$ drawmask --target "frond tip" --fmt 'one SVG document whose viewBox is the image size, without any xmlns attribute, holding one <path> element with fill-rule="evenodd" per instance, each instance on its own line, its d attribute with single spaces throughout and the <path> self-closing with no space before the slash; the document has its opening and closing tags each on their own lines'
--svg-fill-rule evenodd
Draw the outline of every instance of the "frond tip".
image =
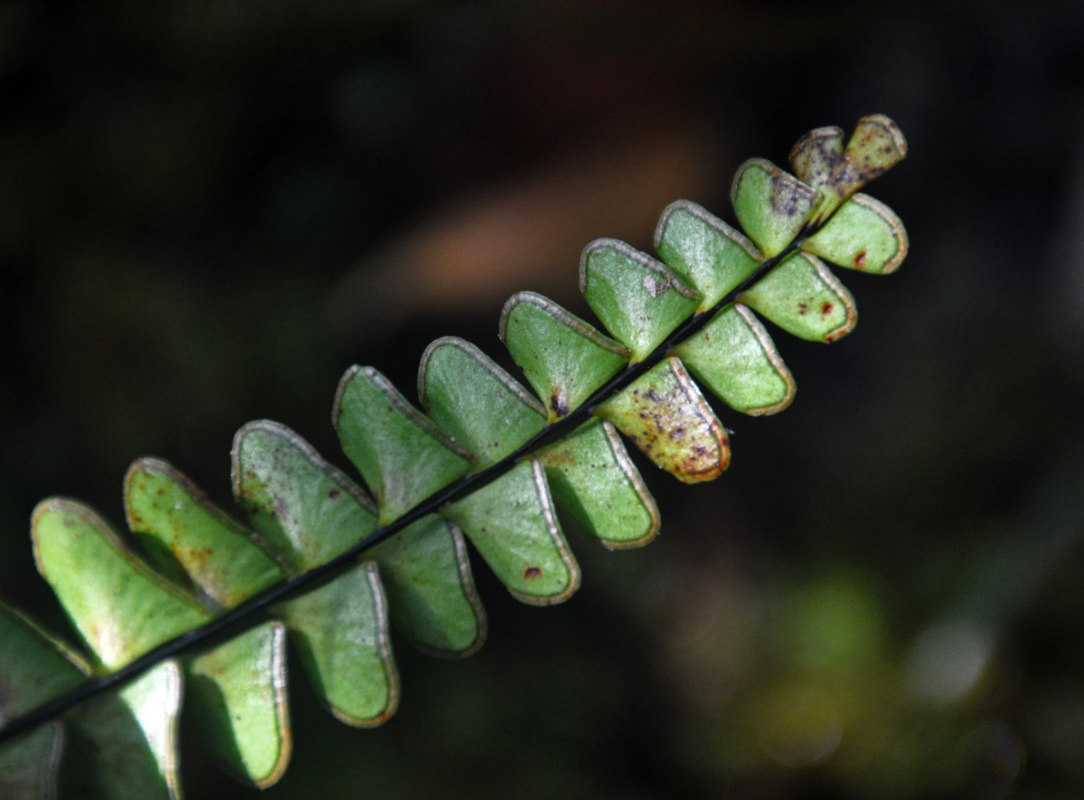
<svg viewBox="0 0 1084 800">
<path fill-rule="evenodd" d="M 760 158 L 741 165 L 730 192 L 740 231 L 688 200 L 666 207 L 655 231 L 656 258 L 614 239 L 598 239 L 583 249 L 579 286 L 601 329 L 534 292 L 516 293 L 502 309 L 499 334 L 530 390 L 469 342 L 446 336 L 425 349 L 418 376 L 419 409 L 371 366 L 347 369 L 335 394 L 332 421 L 355 477 L 330 464 L 296 433 L 276 421 L 250 421 L 236 433 L 231 454 L 233 492 L 243 523 L 217 507 L 184 475 L 165 461 L 145 457 L 134 462 L 124 480 L 126 519 L 144 554 L 136 555 L 103 517 L 77 501 L 57 497 L 41 502 L 32 516 L 33 555 L 91 655 L 83 658 L 16 612 L 0 604 L 0 720 L 3 745 L 0 796 L 54 797 L 62 749 L 92 797 L 178 797 L 176 726 L 184 686 L 211 753 L 234 775 L 260 788 L 274 783 L 286 768 L 292 746 L 287 707 L 286 642 L 291 641 L 318 697 L 335 717 L 353 726 L 379 725 L 394 713 L 400 696 L 390 628 L 423 653 L 466 656 L 483 645 L 487 622 L 472 579 L 468 541 L 514 597 L 543 606 L 567 600 L 580 586 L 580 570 L 563 528 L 566 524 L 613 549 L 644 545 L 660 532 L 659 511 L 620 435 L 624 435 L 654 464 L 686 483 L 715 479 L 730 465 L 728 434 L 705 394 L 746 415 L 775 414 L 792 403 L 796 385 L 762 320 L 803 339 L 832 343 L 855 328 L 856 302 L 828 265 L 881 275 L 897 270 L 909 247 L 904 226 L 888 207 L 858 190 L 904 157 L 907 143 L 891 119 L 877 115 L 863 118 L 846 146 L 839 128 L 815 128 L 790 153 L 795 176 Z"/>
</svg>

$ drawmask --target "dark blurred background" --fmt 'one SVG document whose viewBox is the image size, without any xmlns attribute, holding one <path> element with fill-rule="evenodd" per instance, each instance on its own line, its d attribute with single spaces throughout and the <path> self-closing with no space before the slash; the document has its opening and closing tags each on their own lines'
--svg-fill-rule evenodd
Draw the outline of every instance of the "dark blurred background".
<svg viewBox="0 0 1084 800">
<path fill-rule="evenodd" d="M 1075 798 L 1084 790 L 1084 243 L 1084 3 L 1065 2 L 763 3 L 680 0 L 451 3 L 314 0 L 183 0 L 58 5 L 16 0 L 0 3 L 0 544 L 0 595 L 72 637 L 32 561 L 27 517 L 44 495 L 76 495 L 121 524 L 120 481 L 132 457 L 165 456 L 226 504 L 231 435 L 246 420 L 267 417 L 287 423 L 342 465 L 328 418 L 337 377 L 353 362 L 376 365 L 412 398 L 418 357 L 435 336 L 462 335 L 508 365 L 495 331 L 505 296 L 531 288 L 587 314 L 575 288 L 578 251 L 595 236 L 614 236 L 649 250 L 656 216 L 670 200 L 685 196 L 732 220 L 727 195 L 734 168 L 755 154 L 782 164 L 792 143 L 808 129 L 882 112 L 899 122 L 911 145 L 908 160 L 870 188 L 906 221 L 913 250 L 898 274 L 884 278 L 842 272 L 862 315 L 856 334 L 829 348 L 775 336 L 800 386 L 794 406 L 778 417 L 754 419 L 719 410 L 733 436 L 734 464 L 719 482 L 688 488 L 639 461 L 663 512 L 663 536 L 645 550 L 611 554 L 570 530 L 585 582 L 567 605 L 541 611 L 519 605 L 475 562 L 491 633 L 481 653 L 461 663 L 429 660 L 397 644 L 404 693 L 400 713 L 381 730 L 349 730 L 320 710 L 293 662 L 294 762 L 266 798 Z M 191 725 L 182 725 L 182 770 L 188 797 L 254 797 L 208 764 Z"/>
</svg>

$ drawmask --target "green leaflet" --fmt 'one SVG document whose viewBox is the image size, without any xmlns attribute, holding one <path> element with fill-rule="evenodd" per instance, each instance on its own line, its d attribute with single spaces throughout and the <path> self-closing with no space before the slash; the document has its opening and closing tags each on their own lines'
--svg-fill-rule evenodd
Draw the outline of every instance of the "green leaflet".
<svg viewBox="0 0 1084 800">
<path fill-rule="evenodd" d="M 342 472 L 329 464 L 306 442 L 292 430 L 270 420 L 246 423 L 235 435 L 232 451 L 232 480 L 235 499 L 262 540 L 289 573 L 299 574 L 340 554 L 377 528 L 376 510 L 371 500 Z"/>
<path fill-rule="evenodd" d="M 344 451 L 360 472 L 377 501 L 381 524 L 397 518 L 435 491 L 465 474 L 471 466 L 468 455 L 440 433 L 432 423 L 414 409 L 382 375 L 372 368 L 353 367 L 341 379 L 335 398 L 332 417 Z"/>
<path fill-rule="evenodd" d="M 894 271 L 902 261 L 908 249 L 907 234 L 897 216 L 885 205 L 868 195 L 857 193 L 835 213 L 822 229 L 804 243 L 803 249 L 840 266 L 872 273 L 886 274 Z"/>
<path fill-rule="evenodd" d="M 701 295 L 701 300 L 696 309 L 699 313 L 708 310 L 754 272 L 763 258 L 749 239 L 696 204 L 680 199 L 671 204 L 662 212 L 654 236 L 655 246 L 660 256 L 672 270 Z"/>
<path fill-rule="evenodd" d="M 660 524 L 659 514 L 655 501 L 629 457 L 619 436 L 611 423 L 595 420 L 585 424 L 561 440 L 539 453 L 557 506 L 610 549 L 617 549 L 642 546 L 658 535 Z"/>
<path fill-rule="evenodd" d="M 286 693 L 286 628 L 278 621 L 266 623 L 246 632 L 210 651 L 193 659 L 189 665 L 186 699 L 204 722 L 204 744 L 234 776 L 262 788 L 274 784 L 286 769 L 292 748 Z"/>
<path fill-rule="evenodd" d="M 545 427 L 546 414 L 540 403 L 502 369 L 473 345 L 456 337 L 445 337 L 430 344 L 422 357 L 418 380 L 418 391 L 421 402 L 433 420 L 451 440 L 471 453 L 478 468 L 492 465 L 513 452 L 521 445 Z"/>
<path fill-rule="evenodd" d="M 795 381 L 778 353 L 768 333 L 752 312 L 743 304 L 734 304 L 720 312 L 699 332 L 674 348 L 674 352 L 701 383 L 733 409 L 752 415 L 773 414 L 787 407 L 795 395 Z"/>
<path fill-rule="evenodd" d="M 53 498 L 38 505 L 32 517 L 34 552 L 39 571 L 51 585 L 73 623 L 105 669 L 112 670 L 122 666 L 153 647 L 209 620 L 210 614 L 193 598 L 149 568 L 125 547 L 111 527 L 89 508 L 73 501 Z"/>
<path fill-rule="evenodd" d="M 643 360 L 683 321 L 696 309 L 700 297 L 663 264 L 654 260 L 623 243 L 612 239 L 600 239 L 588 245 L 583 252 L 580 264 L 580 289 L 591 308 L 615 338 L 627 347 L 634 362 Z"/>
<path fill-rule="evenodd" d="M 610 238 L 588 244 L 580 260 L 580 287 L 602 330 L 532 291 L 515 294 L 503 307 L 498 333 L 533 394 L 475 346 L 455 337 L 440 338 L 424 351 L 418 377 L 419 411 L 374 368 L 352 366 L 339 382 L 331 417 L 343 449 L 369 493 L 291 430 L 275 421 L 252 421 L 237 431 L 232 450 L 232 489 L 247 527 L 214 506 L 190 480 L 163 460 L 144 458 L 134 462 L 123 482 L 127 522 L 154 568 L 135 555 L 96 512 L 72 500 L 54 498 L 40 502 L 31 519 L 35 559 L 105 678 L 163 642 L 135 681 L 1 745 L 0 795 L 52 797 L 62 751 L 82 797 L 178 797 L 176 722 L 183 693 L 201 727 L 201 740 L 231 773 L 258 787 L 270 786 L 283 774 L 292 746 L 287 707 L 286 640 L 290 639 L 320 699 L 342 722 L 363 726 L 380 724 L 395 712 L 400 693 L 389 628 L 424 652 L 461 657 L 482 646 L 487 623 L 472 580 L 467 541 L 515 597 L 540 606 L 564 601 L 579 587 L 580 569 L 563 533 L 562 520 L 611 548 L 640 546 L 658 535 L 659 512 L 620 436 L 630 438 L 651 462 L 687 483 L 713 479 L 730 464 L 730 442 L 700 386 L 743 414 L 774 414 L 793 401 L 795 383 L 760 318 L 800 338 L 831 343 L 854 328 L 855 301 L 825 263 L 876 274 L 892 273 L 908 252 L 907 233 L 893 211 L 859 190 L 906 155 L 906 142 L 892 121 L 876 114 L 862 119 L 847 143 L 840 128 L 816 128 L 790 152 L 796 177 L 759 158 L 743 163 L 730 188 L 740 232 L 694 203 L 679 200 L 664 209 L 653 238 L 659 260 Z M 0 683 L 0 724 L 15 724 L 20 715 L 82 681 L 91 667 L 25 619 L 0 605 L 0 648 L 6 652 Z M 218 646 L 176 658 L 183 645 L 201 644 L 219 617 L 238 624 Z"/>
<path fill-rule="evenodd" d="M 820 260 L 807 253 L 798 253 L 791 256 L 749 290 L 742 295 L 742 302 L 791 334 L 812 341 L 832 342 L 848 334 L 857 323 L 857 313 L 853 297 Z"/>
<path fill-rule="evenodd" d="M 448 505 L 442 513 L 461 527 L 491 568 L 514 596 L 528 603 L 546 605 L 565 601 L 578 587 L 581 573 L 560 529 L 541 463 L 533 460 L 520 463 L 515 469 L 461 501 Z"/>
<path fill-rule="evenodd" d="M 599 333 L 596 329 L 546 298 L 531 292 L 521 292 L 511 297 L 505 305 L 500 318 L 500 337 L 547 410 L 547 420 L 552 423 L 577 408 L 622 367 L 628 363 L 629 353 L 623 346 Z"/>
<path fill-rule="evenodd" d="M 188 578 L 207 595 L 223 607 L 231 607 L 283 577 L 283 573 L 270 556 L 255 543 L 246 529 L 212 504 L 190 480 L 171 465 L 158 459 L 136 459 L 124 479 L 124 497 L 128 525 L 141 541 L 153 562 L 172 579 L 182 583 Z"/>
<path fill-rule="evenodd" d="M 380 568 L 390 607 L 390 618 L 395 628 L 418 649 L 429 654 L 450 657 L 465 657 L 476 651 L 484 642 L 486 631 L 486 615 L 475 589 L 465 541 L 462 532 L 454 525 L 435 515 L 430 515 L 410 526 L 396 536 L 375 547 L 371 552 Z"/>
<path fill-rule="evenodd" d="M 393 714 L 398 702 L 398 677 L 392 657 L 387 628 L 387 606 L 376 565 L 366 560 L 336 580 L 276 608 L 276 612 L 290 628 L 302 662 L 323 702 L 338 719 L 350 725 L 367 726 L 380 724 Z"/>
<path fill-rule="evenodd" d="M 764 159 L 750 159 L 739 168 L 731 187 L 731 198 L 737 218 L 744 229 L 760 249 L 764 257 L 773 257 L 782 252 L 801 232 L 814 213 L 818 194 L 814 188 L 807 186 Z"/>
</svg>

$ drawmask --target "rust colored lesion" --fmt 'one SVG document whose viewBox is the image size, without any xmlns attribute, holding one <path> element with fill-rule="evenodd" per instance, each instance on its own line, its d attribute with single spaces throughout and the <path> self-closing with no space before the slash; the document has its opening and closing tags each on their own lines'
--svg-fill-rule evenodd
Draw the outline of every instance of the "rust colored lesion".
<svg viewBox="0 0 1084 800">
<path fill-rule="evenodd" d="M 524 571 L 524 578 L 528 580 L 534 580 L 542 576 L 542 568 L 535 566 L 527 566 Z"/>
</svg>

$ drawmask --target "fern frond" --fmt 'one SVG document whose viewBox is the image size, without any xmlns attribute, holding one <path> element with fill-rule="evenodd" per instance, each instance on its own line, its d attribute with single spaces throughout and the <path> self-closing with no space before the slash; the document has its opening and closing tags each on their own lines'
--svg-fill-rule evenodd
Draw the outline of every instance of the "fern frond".
<svg viewBox="0 0 1084 800">
<path fill-rule="evenodd" d="M 614 239 L 597 239 L 582 251 L 580 288 L 603 331 L 535 292 L 516 293 L 501 312 L 499 334 L 533 393 L 472 344 L 450 336 L 431 343 L 422 356 L 418 377 L 419 410 L 373 367 L 353 366 L 340 380 L 331 417 L 342 447 L 368 492 L 287 427 L 272 421 L 249 422 L 238 431 L 232 447 L 232 488 L 244 525 L 216 507 L 180 471 L 160 459 L 137 459 L 123 481 L 127 524 L 145 551 L 137 557 L 105 519 L 80 502 L 55 497 L 38 504 L 31 523 L 35 559 L 91 654 L 84 659 L 16 612 L 1 605 L 0 740 L 6 740 L 0 795 L 54 797 L 60 750 L 70 747 L 81 797 L 176 797 L 180 793 L 175 733 L 183 686 L 202 723 L 204 743 L 231 773 L 260 787 L 281 777 L 292 750 L 287 709 L 286 642 L 291 640 L 317 694 L 336 718 L 359 727 L 379 724 L 395 713 L 400 693 L 389 628 L 426 653 L 467 656 L 484 642 L 487 621 L 472 580 L 467 540 L 515 598 L 538 605 L 563 602 L 580 586 L 580 570 L 560 524 L 569 519 L 610 548 L 640 547 L 659 533 L 659 510 L 623 444 L 621 433 L 653 463 L 686 483 L 715 479 L 730 465 L 729 437 L 700 386 L 741 414 L 774 414 L 792 403 L 796 386 L 760 317 L 797 337 L 830 343 L 852 331 L 857 318 L 853 298 L 824 262 L 878 274 L 896 270 L 908 250 L 907 236 L 895 213 L 858 190 L 905 156 L 905 140 L 890 119 L 864 117 L 846 147 L 839 128 L 816 128 L 790 154 L 796 177 L 761 159 L 748 160 L 737 172 L 730 195 L 742 233 L 690 201 L 677 201 L 664 210 L 654 234 L 658 260 Z"/>
</svg>

